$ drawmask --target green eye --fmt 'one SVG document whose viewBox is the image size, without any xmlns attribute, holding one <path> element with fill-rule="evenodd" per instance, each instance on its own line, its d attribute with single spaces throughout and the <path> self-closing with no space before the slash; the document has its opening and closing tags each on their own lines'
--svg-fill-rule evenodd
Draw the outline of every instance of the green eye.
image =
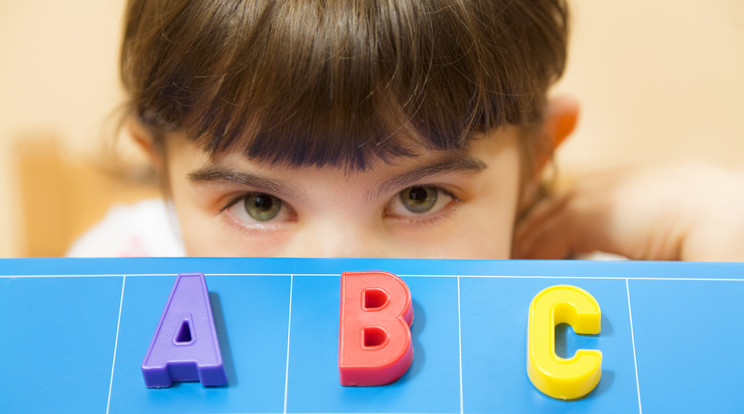
<svg viewBox="0 0 744 414">
<path fill-rule="evenodd" d="M 398 194 L 403 205 L 408 211 L 419 214 L 428 212 L 436 205 L 438 197 L 438 188 L 431 186 L 413 186 L 402 191 Z"/>
<path fill-rule="evenodd" d="M 248 215 L 255 220 L 263 222 L 271 220 L 277 216 L 281 209 L 282 205 L 282 201 L 278 198 L 268 194 L 262 193 L 256 193 L 258 194 L 247 195 L 244 200 L 245 208 Z"/>
</svg>

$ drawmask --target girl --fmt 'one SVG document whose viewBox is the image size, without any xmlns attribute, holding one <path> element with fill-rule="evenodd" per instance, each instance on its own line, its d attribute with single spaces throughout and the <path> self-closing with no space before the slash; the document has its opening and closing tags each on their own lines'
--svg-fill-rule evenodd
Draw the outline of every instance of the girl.
<svg viewBox="0 0 744 414">
<path fill-rule="evenodd" d="M 560 200 L 550 199 L 531 211 L 538 192 L 541 168 L 577 122 L 578 107 L 571 98 L 547 99 L 548 88 L 561 76 L 565 65 L 568 30 L 568 7 L 562 0 L 482 0 L 394 1 L 346 0 L 238 1 L 130 0 L 127 9 L 121 55 L 121 75 L 128 97 L 128 127 L 161 175 L 163 190 L 175 213 L 185 254 L 207 256 L 418 257 L 481 258 L 510 259 L 514 243 L 516 257 L 564 257 L 600 248 L 639 258 L 684 258 L 687 231 L 669 238 L 653 219 L 644 222 L 646 233 L 633 228 L 627 237 L 618 236 L 616 222 L 624 221 L 620 214 L 590 215 L 568 200 L 596 199 L 598 193 L 614 194 L 611 187 L 601 185 Z M 136 255 L 150 254 L 141 241 Z M 574 219 L 577 212 L 596 221 Z M 614 211 L 599 203 L 593 210 Z M 524 218 L 513 241 L 518 218 Z"/>
</svg>

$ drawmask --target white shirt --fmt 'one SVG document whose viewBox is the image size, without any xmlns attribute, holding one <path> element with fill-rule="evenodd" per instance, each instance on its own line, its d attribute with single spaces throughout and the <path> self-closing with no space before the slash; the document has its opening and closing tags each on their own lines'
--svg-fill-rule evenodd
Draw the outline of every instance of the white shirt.
<svg viewBox="0 0 744 414">
<path fill-rule="evenodd" d="M 175 214 L 170 205 L 160 199 L 148 199 L 132 205 L 117 204 L 111 207 L 102 220 L 89 230 L 74 243 L 67 253 L 68 257 L 180 257 L 185 255 Z"/>
</svg>

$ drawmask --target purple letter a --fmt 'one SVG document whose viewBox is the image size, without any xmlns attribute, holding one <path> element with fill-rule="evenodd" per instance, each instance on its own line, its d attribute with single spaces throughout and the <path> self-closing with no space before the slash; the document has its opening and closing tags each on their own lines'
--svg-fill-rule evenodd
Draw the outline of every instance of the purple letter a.
<svg viewBox="0 0 744 414">
<path fill-rule="evenodd" d="M 142 365 L 143 376 L 147 387 L 168 387 L 175 381 L 200 381 L 203 386 L 225 385 L 227 381 L 215 328 L 206 282 L 203 274 L 199 273 L 179 274 L 173 287 Z"/>
</svg>

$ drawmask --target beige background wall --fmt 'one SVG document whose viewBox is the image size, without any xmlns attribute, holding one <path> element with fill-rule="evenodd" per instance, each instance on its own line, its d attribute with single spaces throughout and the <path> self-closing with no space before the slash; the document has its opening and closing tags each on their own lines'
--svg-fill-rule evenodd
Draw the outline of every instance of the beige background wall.
<svg viewBox="0 0 744 414">
<path fill-rule="evenodd" d="M 736 167 L 744 167 L 744 104 L 744 2 L 737 0 L 627 0 L 622 2 L 575 0 L 574 5 L 574 29 L 570 63 L 565 79 L 555 88 L 558 93 L 573 93 L 583 103 L 583 115 L 576 134 L 559 153 L 558 159 L 565 167 L 628 158 L 664 156 L 687 156 Z M 0 0 L 0 258 L 19 255 L 18 240 L 23 237 L 20 224 L 23 214 L 19 206 L 19 180 L 13 169 L 12 150 L 17 140 L 32 136 L 56 136 L 63 140 L 70 156 L 86 156 L 93 153 L 105 119 L 121 99 L 116 76 L 116 54 L 124 0 Z"/>
<path fill-rule="evenodd" d="M 14 172 L 12 162 L 15 140 L 43 137 L 59 137 L 73 155 L 92 153 L 92 143 L 100 138 L 103 122 L 120 100 L 116 69 L 117 49 L 124 0 L 0 0 L 0 257 L 15 256 L 20 253 L 19 238 L 22 237 L 19 178 Z"/>
<path fill-rule="evenodd" d="M 744 165 L 744 2 L 737 0 L 636 0 L 614 1 L 578 0 L 573 2 L 575 21 L 569 69 L 558 90 L 576 93 L 583 105 L 583 115 L 576 136 L 567 143 L 559 158 L 565 164 L 584 163 L 593 159 L 600 160 L 667 155 L 689 156 L 729 165 Z"/>
</svg>

